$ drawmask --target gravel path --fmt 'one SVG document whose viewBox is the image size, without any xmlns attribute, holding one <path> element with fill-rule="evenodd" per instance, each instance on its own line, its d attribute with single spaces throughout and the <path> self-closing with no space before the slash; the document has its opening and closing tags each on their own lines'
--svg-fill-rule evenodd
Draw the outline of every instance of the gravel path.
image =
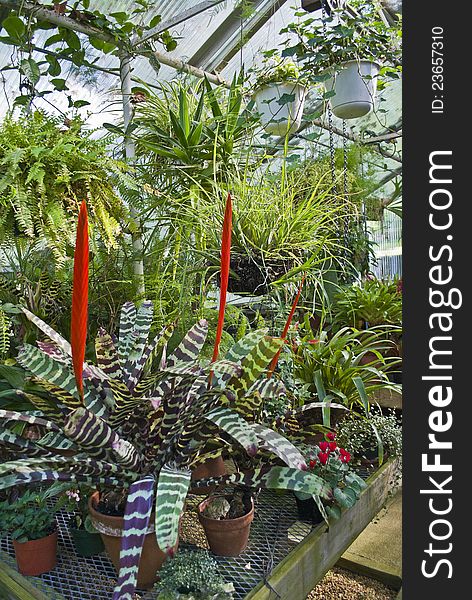
<svg viewBox="0 0 472 600">
<path fill-rule="evenodd" d="M 390 589 L 381 583 L 367 577 L 355 574 L 343 569 L 335 567 L 325 575 L 323 579 L 312 591 L 307 597 L 307 600 L 395 600 L 398 592 Z"/>
</svg>

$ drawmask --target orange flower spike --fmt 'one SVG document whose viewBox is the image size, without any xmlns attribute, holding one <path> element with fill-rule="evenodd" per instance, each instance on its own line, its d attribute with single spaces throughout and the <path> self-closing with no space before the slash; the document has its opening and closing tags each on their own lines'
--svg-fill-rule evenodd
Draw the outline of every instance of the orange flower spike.
<svg viewBox="0 0 472 600">
<path fill-rule="evenodd" d="M 232 231 L 232 202 L 231 195 L 228 193 L 225 210 L 222 233 L 221 258 L 220 281 L 220 295 L 219 312 L 214 351 L 213 350 L 212 362 L 216 361 L 218 357 L 220 343 L 223 329 L 229 276 L 230 266 L 231 237 Z"/>
<path fill-rule="evenodd" d="M 306 272 L 302 278 L 298 291 L 296 295 L 289 314 L 280 339 L 286 340 L 287 334 L 295 312 L 304 284 L 306 276 Z M 280 349 L 274 357 L 269 367 L 267 377 L 271 378 L 278 362 L 282 349 Z"/>
<path fill-rule="evenodd" d="M 89 258 L 88 219 L 86 203 L 85 199 L 81 204 L 79 213 L 74 256 L 73 288 L 72 295 L 71 328 L 71 346 L 73 367 L 78 393 L 83 400 L 83 368 L 87 330 L 88 304 L 88 280 Z"/>
</svg>

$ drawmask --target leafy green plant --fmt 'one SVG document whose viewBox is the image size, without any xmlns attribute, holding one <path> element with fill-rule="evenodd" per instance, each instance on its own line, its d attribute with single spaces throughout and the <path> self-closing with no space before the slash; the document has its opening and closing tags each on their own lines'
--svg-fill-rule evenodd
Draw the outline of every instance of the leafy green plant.
<svg viewBox="0 0 472 600">
<path fill-rule="evenodd" d="M 369 458 L 373 452 L 377 453 L 380 451 L 379 446 L 379 439 L 380 437 L 383 452 L 387 453 L 391 456 L 399 458 L 402 454 L 402 428 L 393 411 L 385 414 L 370 414 L 364 418 L 360 418 L 355 415 L 349 415 L 338 423 L 336 428 L 338 443 L 344 446 L 352 455 L 356 460 Z"/>
<path fill-rule="evenodd" d="M 7 500 L 0 502 L 0 535 L 10 534 L 12 539 L 21 542 L 25 542 L 40 539 L 54 532 L 56 528 L 54 515 L 60 507 L 60 503 L 57 501 L 52 505 L 47 503 L 47 500 L 57 493 L 55 486 L 48 488 L 50 489 L 33 491 L 27 490 L 13 501 Z"/>
<path fill-rule="evenodd" d="M 351 456 L 349 452 L 335 441 L 336 436 L 332 433 L 328 433 L 326 439 L 317 444 L 300 446 L 310 471 L 329 483 L 333 490 L 333 498 L 327 502 L 317 497 L 295 491 L 295 495 L 303 501 L 313 497 L 321 513 L 327 522 L 329 517 L 339 519 L 342 508 L 351 508 L 357 501 L 363 489 L 367 487 L 366 483 L 349 467 Z"/>
<path fill-rule="evenodd" d="M 232 583 L 226 583 L 218 570 L 218 563 L 204 550 L 179 550 L 172 561 L 166 561 L 159 572 L 159 582 L 156 586 L 159 600 L 232 600 L 234 588 Z"/>
<path fill-rule="evenodd" d="M 73 246 L 74 223 L 77 215 L 79 201 L 87 198 L 91 208 L 91 219 L 97 238 L 102 240 L 108 249 L 116 247 L 126 216 L 126 209 L 117 192 L 116 184 L 131 181 L 126 175 L 125 164 L 108 157 L 104 143 L 91 137 L 89 132 L 82 131 L 80 121 L 73 121 L 67 126 L 61 127 L 60 120 L 37 111 L 29 115 L 24 115 L 16 120 L 10 115 L 5 118 L 0 127 L 0 244 L 11 244 L 15 237 L 21 236 L 36 244 L 44 241 L 52 251 L 55 261 L 62 265 Z"/>
<path fill-rule="evenodd" d="M 261 67 L 257 70 L 253 69 L 253 73 L 255 73 L 257 78 L 254 86 L 256 89 L 263 86 L 275 83 L 292 82 L 296 83 L 300 81 L 301 74 L 297 65 L 293 61 L 271 58 L 273 59 L 264 61 Z"/>
<path fill-rule="evenodd" d="M 326 27 L 319 21 L 300 13 L 303 18 L 286 26 L 281 32 L 291 35 L 284 43 L 282 57 L 296 57 L 307 78 L 316 83 L 327 79 L 334 68 L 349 60 L 366 60 L 379 63 L 382 67 L 380 77 L 398 77 L 400 69 L 399 64 L 401 57 L 401 21 L 391 26 L 384 23 L 379 15 L 377 6 L 372 2 L 354 2 L 353 7 L 357 9 L 354 13 L 344 10 L 334 10 L 326 19 Z"/>
<path fill-rule="evenodd" d="M 319 401 L 327 403 L 338 403 L 350 409 L 357 407 L 367 414 L 370 409 L 369 397 L 374 390 L 381 388 L 398 389 L 395 385 L 390 383 L 386 373 L 392 366 L 398 363 L 398 359 L 394 357 L 384 357 L 383 353 L 391 349 L 393 344 L 386 336 L 392 329 L 379 326 L 365 332 L 345 327 L 330 336 L 326 331 L 312 332 L 301 341 L 296 349 L 294 375 L 303 382 L 310 384 L 310 390 L 317 395 Z M 324 424 L 329 427 L 329 406 L 324 409 Z"/>
<path fill-rule="evenodd" d="M 88 509 L 88 500 L 94 491 L 94 489 L 89 486 L 82 484 L 75 486 L 71 486 L 64 490 L 64 497 L 66 500 L 63 504 L 63 509 L 71 514 L 69 525 L 75 529 L 87 530 L 90 533 L 96 533 L 97 531 L 93 525 Z"/>
<path fill-rule="evenodd" d="M 340 326 L 351 326 L 360 329 L 382 325 L 391 325 L 398 328 L 402 323 L 402 296 L 398 289 L 397 281 L 384 281 L 379 279 L 367 278 L 360 284 L 356 284 L 343 288 L 336 296 L 334 301 L 333 312 L 335 316 L 335 325 Z"/>
<path fill-rule="evenodd" d="M 31 416 L 12 411 L 1 411 L 0 417 L 9 421 L 36 423 L 49 432 L 37 442 L 22 439 L 10 432 L 0 432 L 0 441 L 21 449 L 23 460 L 5 462 L 0 468 L 0 489 L 37 481 L 66 480 L 98 486 L 105 492 L 123 498 L 125 506 L 125 519 L 133 529 L 145 527 L 155 498 L 159 508 L 156 512 L 156 535 L 159 546 L 165 550 L 173 547 L 177 538 L 179 517 L 190 482 L 190 468 L 213 456 L 220 456 L 224 448 L 236 454 L 242 449 L 251 458 L 252 468 L 216 479 L 217 483 L 258 487 L 297 489 L 329 498 L 329 485 L 303 470 L 303 458 L 292 444 L 274 431 L 251 421 L 259 410 L 263 397 L 278 387 L 273 380 L 259 378 L 283 342 L 259 332 L 251 332 L 234 345 L 224 359 L 211 364 L 212 377 L 197 361 L 207 333 L 207 323 L 202 321 L 193 327 L 169 357 L 163 351 L 172 330 L 167 328 L 153 340 L 147 341 L 152 319 L 152 304 L 145 301 L 138 310 L 131 302 L 122 308 L 118 340 L 101 330 L 96 341 L 97 365 L 84 364 L 83 399 L 78 392 L 71 365 L 70 344 L 42 321 L 24 308 L 25 313 L 51 341 L 40 349 L 25 344 L 17 360 L 27 368 L 50 395 L 48 402 L 32 396 L 32 401 L 45 417 Z M 56 447 L 74 449 L 76 456 L 58 456 L 51 451 Z M 133 492 L 139 492 L 137 498 L 146 498 L 146 506 L 125 500 L 127 496 L 135 497 Z M 160 361 L 161 369 L 149 369 L 156 354 Z M 274 466 L 271 456 L 284 461 L 288 467 Z M 214 480 L 200 480 L 193 485 L 207 485 Z M 127 582 L 127 575 L 118 582 L 118 588 Z M 216 449 L 207 445 L 216 439 Z M 259 445 L 265 449 L 263 455 L 258 454 Z"/>
</svg>

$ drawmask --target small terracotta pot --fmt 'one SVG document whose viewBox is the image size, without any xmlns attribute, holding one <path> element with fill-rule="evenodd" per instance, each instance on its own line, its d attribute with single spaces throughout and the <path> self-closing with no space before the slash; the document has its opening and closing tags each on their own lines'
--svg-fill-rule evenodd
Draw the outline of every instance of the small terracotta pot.
<svg viewBox="0 0 472 600">
<path fill-rule="evenodd" d="M 43 538 L 24 542 L 13 541 L 18 569 L 21 574 L 29 576 L 37 576 L 50 571 L 55 568 L 57 560 L 56 558 L 57 550 L 57 531 Z"/>
<path fill-rule="evenodd" d="M 221 520 L 208 518 L 201 513 L 212 499 L 206 499 L 198 505 L 198 514 L 199 520 L 203 527 L 210 546 L 211 551 L 215 554 L 221 556 L 237 556 L 243 552 L 247 545 L 248 541 L 251 523 L 254 517 L 254 502 L 251 498 L 252 507 L 250 512 L 243 516 L 235 519 L 225 519 Z"/>
<path fill-rule="evenodd" d="M 97 530 L 100 534 L 107 552 L 114 566 L 117 573 L 119 573 L 121 541 L 124 524 L 124 517 L 109 516 L 101 513 L 96 510 L 99 500 L 99 493 L 96 492 L 89 498 L 88 507 L 92 522 Z M 152 587 L 158 578 L 157 574 L 167 557 L 166 553 L 161 550 L 157 544 L 155 533 L 153 530 L 146 534 L 141 555 L 137 579 L 137 587 L 141 589 L 147 589 Z M 154 513 L 152 513 L 150 520 L 150 524 L 154 523 Z M 174 552 L 178 549 L 178 541 L 174 548 Z"/>
<path fill-rule="evenodd" d="M 219 477 L 226 474 L 226 468 L 223 459 L 220 455 L 219 457 L 207 459 L 205 462 L 197 466 L 192 472 L 191 479 L 192 481 L 214 477 Z M 203 495 L 207 496 L 213 493 L 217 486 L 209 486 L 205 487 L 191 487 L 188 493 L 199 495 Z"/>
</svg>

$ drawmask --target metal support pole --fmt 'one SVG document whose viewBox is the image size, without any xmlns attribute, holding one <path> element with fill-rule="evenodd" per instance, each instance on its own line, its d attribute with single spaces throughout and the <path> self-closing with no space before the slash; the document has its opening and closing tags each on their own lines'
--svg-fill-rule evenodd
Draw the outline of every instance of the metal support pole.
<svg viewBox="0 0 472 600">
<path fill-rule="evenodd" d="M 122 99 L 123 106 L 124 136 L 124 152 L 126 161 L 130 163 L 134 162 L 136 154 L 135 149 L 135 144 L 129 132 L 129 126 L 132 120 L 133 114 L 131 102 L 131 63 L 132 59 L 130 55 L 123 52 L 120 56 L 120 72 Z M 144 246 L 142 232 L 142 224 L 134 207 L 130 205 L 130 210 L 131 216 L 136 226 L 136 232 L 132 234 L 133 258 L 133 272 L 134 278 L 138 286 L 138 294 L 143 296 L 145 295 L 144 274 Z"/>
</svg>

